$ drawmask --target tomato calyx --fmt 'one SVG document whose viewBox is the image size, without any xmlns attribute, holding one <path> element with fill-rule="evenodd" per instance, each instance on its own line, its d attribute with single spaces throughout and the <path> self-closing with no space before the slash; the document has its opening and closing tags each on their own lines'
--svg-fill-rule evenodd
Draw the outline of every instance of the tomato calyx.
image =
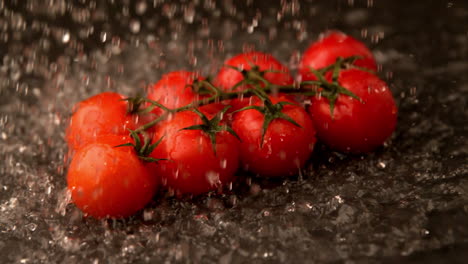
<svg viewBox="0 0 468 264">
<path fill-rule="evenodd" d="M 267 130 L 271 122 L 276 119 L 283 119 L 289 122 L 298 127 L 302 127 L 298 123 L 289 116 L 282 112 L 284 105 L 295 105 L 294 103 L 283 101 L 274 104 L 268 97 L 268 94 L 264 91 L 257 89 L 251 89 L 250 91 L 258 97 L 263 102 L 263 106 L 252 105 L 240 109 L 234 112 L 234 113 L 238 112 L 252 109 L 258 111 L 264 115 L 264 121 L 262 125 L 262 134 L 260 144 L 260 148 L 264 147 L 263 146 L 264 138 Z"/>
<path fill-rule="evenodd" d="M 344 59 L 341 57 L 337 58 L 336 62 L 330 66 L 317 70 L 311 67 L 308 69 L 314 74 L 318 81 L 308 81 L 301 83 L 308 85 L 312 84 L 312 90 L 306 95 L 312 95 L 324 97 L 328 99 L 329 103 L 330 110 L 330 114 L 333 120 L 333 115 L 336 101 L 340 95 L 345 95 L 357 100 L 362 103 L 363 101 L 355 94 L 343 86 L 338 82 L 340 71 L 346 67 L 356 67 L 351 63 L 360 58 L 358 56 L 355 56 Z M 327 72 L 332 71 L 331 81 L 329 81 L 324 77 Z"/>
<path fill-rule="evenodd" d="M 152 144 L 151 143 L 151 138 L 149 137 L 144 133 L 139 133 L 134 130 L 128 129 L 131 136 L 135 143 L 127 143 L 115 146 L 116 147 L 133 147 L 138 157 L 142 160 L 146 162 L 157 162 L 161 160 L 168 160 L 166 159 L 157 159 L 149 156 L 153 151 L 160 143 L 164 137 L 162 137 L 156 142 Z M 143 144 L 140 138 L 139 134 L 142 134 L 143 140 Z"/>
<path fill-rule="evenodd" d="M 250 69 L 244 69 L 230 65 L 224 65 L 224 67 L 233 69 L 237 71 L 243 75 L 243 79 L 230 88 L 229 91 L 235 91 L 239 87 L 244 85 L 257 87 L 258 86 L 265 88 L 266 87 L 273 86 L 271 82 L 264 78 L 265 73 L 282 73 L 281 71 L 271 70 L 260 70 L 260 66 L 257 65 L 249 61 Z"/>
<path fill-rule="evenodd" d="M 330 65 L 323 68 L 317 69 L 321 74 L 324 74 L 338 67 L 341 69 L 347 69 L 354 68 L 369 72 L 374 73 L 372 70 L 355 65 L 355 61 L 359 60 L 364 58 L 361 56 L 355 55 L 357 56 L 351 56 L 343 58 L 344 57 L 337 57 L 335 61 L 335 63 L 331 64 Z"/>
<path fill-rule="evenodd" d="M 210 139 L 212 146 L 214 154 L 216 155 L 216 134 L 221 132 L 226 131 L 235 137 L 240 140 L 240 138 L 237 134 L 231 127 L 226 124 L 220 124 L 223 118 L 223 116 L 231 106 L 227 106 L 223 109 L 212 118 L 210 119 L 204 114 L 199 110 L 195 107 L 192 111 L 198 115 L 202 119 L 202 124 L 199 124 L 183 128 L 180 130 L 200 130 L 204 132 Z"/>
</svg>

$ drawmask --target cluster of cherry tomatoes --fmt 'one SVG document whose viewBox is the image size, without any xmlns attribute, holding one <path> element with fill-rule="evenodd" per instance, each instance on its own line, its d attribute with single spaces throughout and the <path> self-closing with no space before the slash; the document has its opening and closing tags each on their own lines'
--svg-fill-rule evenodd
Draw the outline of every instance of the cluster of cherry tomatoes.
<svg viewBox="0 0 468 264">
<path fill-rule="evenodd" d="M 75 108 L 65 137 L 73 155 L 67 178 L 73 202 L 86 214 L 98 218 L 110 217 L 115 218 L 128 216 L 143 208 L 152 198 L 159 186 L 163 186 L 179 194 L 197 195 L 222 189 L 233 182 L 236 174 L 241 169 L 263 177 L 282 177 L 298 173 L 310 157 L 317 139 L 333 149 L 344 152 L 359 153 L 369 152 L 381 145 L 390 137 L 396 126 L 397 108 L 388 86 L 375 75 L 377 68 L 373 55 L 364 44 L 340 32 L 329 32 L 308 48 L 303 55 L 296 80 L 287 68 L 271 55 L 259 52 L 242 53 L 229 59 L 212 80 L 193 72 L 182 71 L 170 72 L 149 88 L 145 97 L 127 98 L 117 93 L 104 92 L 79 103 Z"/>
</svg>

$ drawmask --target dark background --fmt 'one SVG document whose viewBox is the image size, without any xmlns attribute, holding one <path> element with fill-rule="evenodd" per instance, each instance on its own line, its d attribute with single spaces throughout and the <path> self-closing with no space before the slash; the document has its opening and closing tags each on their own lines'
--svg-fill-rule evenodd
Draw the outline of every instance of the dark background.
<svg viewBox="0 0 468 264">
<path fill-rule="evenodd" d="M 0 1 L 0 263 L 147 263 L 175 262 L 186 263 L 339 263 L 343 262 L 464 263 L 468 257 L 467 99 L 468 93 L 468 1 L 362 1 L 356 0 L 304 1 L 92 1 Z M 389 144 L 368 155 L 354 156 L 333 152 L 318 145 L 309 165 L 300 176 L 274 181 L 242 175 L 231 193 L 178 199 L 161 192 L 146 209 L 130 219 L 101 221 L 83 218 L 78 209 L 67 202 L 64 159 L 67 150 L 62 136 L 73 104 L 101 91 L 111 90 L 133 95 L 168 71 L 177 69 L 200 70 L 207 75 L 214 74 L 225 59 L 244 50 L 255 49 L 272 53 L 295 71 L 300 53 L 326 29 L 339 29 L 365 42 L 372 50 L 381 66 L 380 77 L 388 82 L 399 105 L 399 125 Z"/>
</svg>

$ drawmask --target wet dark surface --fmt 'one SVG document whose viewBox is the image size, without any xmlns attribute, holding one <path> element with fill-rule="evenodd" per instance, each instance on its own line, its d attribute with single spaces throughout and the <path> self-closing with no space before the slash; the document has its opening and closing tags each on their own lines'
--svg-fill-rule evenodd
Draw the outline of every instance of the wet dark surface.
<svg viewBox="0 0 468 264">
<path fill-rule="evenodd" d="M 257 263 L 352 262 L 464 263 L 468 257 L 468 145 L 467 141 L 468 55 L 468 1 L 303 1 L 299 2 L 281 1 L 273 5 L 264 1 L 210 1 L 150 2 L 78 1 L 74 4 L 45 1 L 0 1 L 0 263 Z M 99 221 L 85 218 L 67 199 L 63 159 L 67 150 L 63 139 L 66 122 L 74 103 L 98 92 L 111 90 L 133 95 L 168 71 L 178 69 L 200 69 L 205 74 L 214 74 L 224 59 L 243 50 L 253 48 L 272 53 L 295 71 L 299 53 L 323 31 L 330 28 L 339 29 L 365 41 L 371 48 L 382 67 L 379 74 L 390 86 L 399 106 L 399 122 L 397 130 L 389 144 L 373 153 L 362 156 L 349 156 L 332 152 L 318 146 L 306 171 L 301 176 L 278 181 L 269 181 L 242 176 L 231 193 L 187 199 L 169 198 L 163 192 L 141 213 L 124 221 Z"/>
</svg>

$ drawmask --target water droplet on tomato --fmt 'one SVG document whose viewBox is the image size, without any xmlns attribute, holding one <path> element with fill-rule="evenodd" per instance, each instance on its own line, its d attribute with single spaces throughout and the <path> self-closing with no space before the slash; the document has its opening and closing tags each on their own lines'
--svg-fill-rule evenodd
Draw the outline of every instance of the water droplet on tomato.
<svg viewBox="0 0 468 264">
<path fill-rule="evenodd" d="M 222 169 L 226 169 L 227 165 L 227 159 L 222 159 L 220 162 L 220 166 Z"/>
<path fill-rule="evenodd" d="M 153 219 L 154 215 L 154 211 L 151 209 L 145 209 L 143 212 L 143 217 L 144 221 L 149 221 Z"/>
</svg>

